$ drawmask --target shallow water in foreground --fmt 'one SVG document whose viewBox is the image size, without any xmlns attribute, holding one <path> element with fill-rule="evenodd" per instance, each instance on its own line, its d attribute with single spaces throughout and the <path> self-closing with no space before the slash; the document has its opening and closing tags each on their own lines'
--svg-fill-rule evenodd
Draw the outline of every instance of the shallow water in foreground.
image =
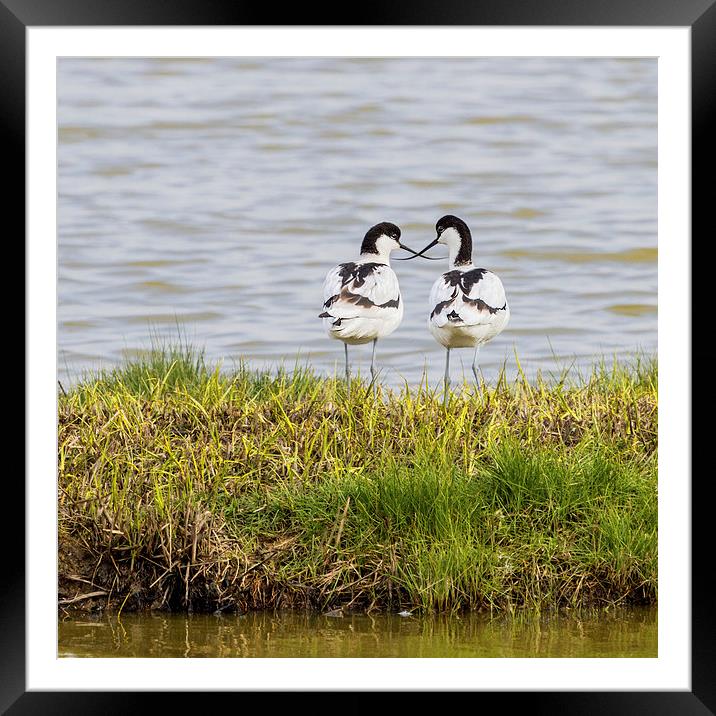
<svg viewBox="0 0 716 716">
<path fill-rule="evenodd" d="M 530 614 L 511 616 L 480 614 L 453 616 L 414 616 L 353 614 L 341 617 L 295 612 L 259 612 L 242 615 L 142 615 L 132 614 L 73 617 L 59 620 L 58 657 L 324 657 L 513 657 L 562 657 L 579 658 L 602 657 L 657 657 L 657 607 L 555 613 L 541 616 Z"/>
</svg>

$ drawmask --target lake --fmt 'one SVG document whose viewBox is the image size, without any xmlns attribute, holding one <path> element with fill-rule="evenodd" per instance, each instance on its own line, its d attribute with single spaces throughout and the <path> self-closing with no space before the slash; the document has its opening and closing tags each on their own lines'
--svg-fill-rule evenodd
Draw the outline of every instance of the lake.
<svg viewBox="0 0 716 716">
<path fill-rule="evenodd" d="M 337 263 L 355 258 L 366 229 L 382 220 L 399 224 L 406 245 L 419 250 L 435 237 L 435 221 L 446 212 L 465 218 L 473 233 L 475 263 L 501 275 L 513 315 L 507 329 L 481 351 L 480 366 L 490 382 L 503 364 L 514 374 L 517 354 L 527 374 L 589 368 L 596 357 L 627 359 L 639 351 L 657 351 L 657 59 L 591 58 L 59 58 L 58 63 L 58 379 L 70 385 L 87 372 L 111 367 L 150 348 L 153 341 L 182 336 L 229 370 L 241 361 L 258 368 L 307 363 L 326 376 L 342 371 L 343 347 L 323 334 L 321 286 L 327 270 Z M 417 261 L 395 263 L 406 308 L 402 326 L 378 345 L 378 361 L 385 384 L 417 383 L 426 370 L 432 385 L 443 375 L 444 352 L 426 330 L 429 288 L 447 263 Z M 453 381 L 470 376 L 471 350 L 453 353 Z M 371 346 L 351 348 L 354 369 L 367 374 Z"/>
</svg>

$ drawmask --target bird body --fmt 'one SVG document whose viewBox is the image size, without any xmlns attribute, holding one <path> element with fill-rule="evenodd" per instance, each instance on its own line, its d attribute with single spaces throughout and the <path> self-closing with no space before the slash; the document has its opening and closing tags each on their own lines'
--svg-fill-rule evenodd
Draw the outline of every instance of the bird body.
<svg viewBox="0 0 716 716">
<path fill-rule="evenodd" d="M 391 334 L 402 321 L 404 308 L 397 277 L 388 263 L 377 260 L 382 257 L 363 253 L 357 260 L 340 264 L 328 272 L 323 287 L 324 311 L 322 315 L 325 329 L 331 338 L 353 345 L 364 344 Z"/>
<path fill-rule="evenodd" d="M 509 324 L 510 312 L 502 282 L 497 275 L 487 269 L 475 267 L 472 260 L 472 236 L 467 224 L 456 216 L 446 215 L 436 223 L 437 238 L 414 256 L 421 256 L 430 248 L 439 243 L 447 246 L 449 270 L 440 276 L 433 285 L 430 295 L 430 313 L 428 319 L 428 327 L 435 340 L 446 348 L 445 385 L 444 400 L 447 405 L 450 380 L 449 371 L 450 349 L 468 347 L 475 348 L 472 366 L 474 377 L 478 380 L 476 361 L 480 346 L 497 336 Z"/>
<path fill-rule="evenodd" d="M 501 279 L 492 272 L 483 268 L 476 268 L 471 264 L 456 267 L 445 273 L 433 284 L 429 301 L 431 312 L 428 318 L 428 326 L 431 333 L 438 343 L 447 348 L 476 347 L 491 340 L 503 330 L 509 321 L 510 313 Z"/>
<path fill-rule="evenodd" d="M 369 229 L 362 242 L 359 256 L 356 260 L 342 263 L 333 268 L 327 273 L 323 287 L 323 311 L 319 316 L 329 337 L 344 342 L 346 381 L 350 380 L 348 357 L 348 345 L 358 345 L 372 342 L 371 377 L 375 379 L 375 353 L 377 340 L 391 334 L 402 321 L 404 308 L 397 277 L 390 265 L 390 253 L 402 247 L 415 255 L 416 252 L 400 243 L 400 229 L 392 223 L 382 222 Z"/>
</svg>

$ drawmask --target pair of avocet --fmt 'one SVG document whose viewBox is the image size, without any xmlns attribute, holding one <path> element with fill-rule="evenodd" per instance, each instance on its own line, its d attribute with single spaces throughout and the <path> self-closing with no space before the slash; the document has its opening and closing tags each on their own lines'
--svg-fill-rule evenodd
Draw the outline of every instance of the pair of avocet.
<svg viewBox="0 0 716 716">
<path fill-rule="evenodd" d="M 374 382 L 376 377 L 375 358 L 377 341 L 393 332 L 402 321 L 404 308 L 397 277 L 389 265 L 390 253 L 398 249 L 405 249 L 414 255 L 402 260 L 408 260 L 421 256 L 426 259 L 439 260 L 423 254 L 437 244 L 447 245 L 449 270 L 438 278 L 431 289 L 428 327 L 435 339 L 446 348 L 445 397 L 446 402 L 450 383 L 449 366 L 451 348 L 474 347 L 472 370 L 477 381 L 477 358 L 480 346 L 498 335 L 508 324 L 510 313 L 502 283 L 498 276 L 486 269 L 475 267 L 472 260 L 472 236 L 467 224 L 456 216 L 446 214 L 436 224 L 437 237 L 418 253 L 400 242 L 401 230 L 392 223 L 382 222 L 369 229 L 363 240 L 358 259 L 340 264 L 328 272 L 323 287 L 324 311 L 319 315 L 329 336 L 344 343 L 346 381 L 350 380 L 348 346 L 372 342 L 371 375 Z"/>
</svg>

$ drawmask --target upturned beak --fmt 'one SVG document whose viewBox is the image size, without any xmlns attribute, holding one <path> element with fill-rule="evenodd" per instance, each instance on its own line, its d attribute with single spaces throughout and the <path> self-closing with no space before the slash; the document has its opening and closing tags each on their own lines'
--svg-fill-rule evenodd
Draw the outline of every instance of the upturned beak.
<svg viewBox="0 0 716 716">
<path fill-rule="evenodd" d="M 409 257 L 403 258 L 398 258 L 395 260 L 410 260 L 420 256 L 426 259 L 431 260 L 442 260 L 438 257 L 434 257 L 424 256 L 424 253 L 438 243 L 439 237 L 438 237 L 420 251 L 421 252 L 416 252 L 411 249 L 407 249 L 415 255 Z M 401 244 L 401 248 L 408 248 Z"/>
</svg>

